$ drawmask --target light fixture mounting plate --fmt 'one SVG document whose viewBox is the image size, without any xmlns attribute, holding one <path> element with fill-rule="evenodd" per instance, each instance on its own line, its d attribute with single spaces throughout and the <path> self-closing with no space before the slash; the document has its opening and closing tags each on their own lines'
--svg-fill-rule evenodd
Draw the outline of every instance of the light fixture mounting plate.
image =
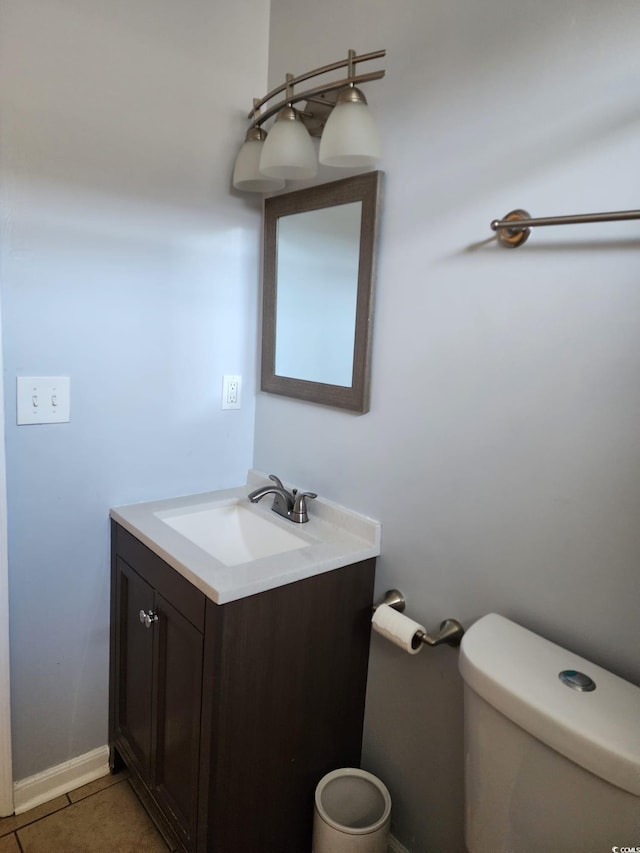
<svg viewBox="0 0 640 853">
<path fill-rule="evenodd" d="M 304 125 L 311 136 L 317 138 L 321 137 L 322 132 L 327 121 L 336 103 L 337 95 L 337 91 L 324 92 L 306 101 L 303 109 L 300 110 L 300 115 Z"/>
</svg>

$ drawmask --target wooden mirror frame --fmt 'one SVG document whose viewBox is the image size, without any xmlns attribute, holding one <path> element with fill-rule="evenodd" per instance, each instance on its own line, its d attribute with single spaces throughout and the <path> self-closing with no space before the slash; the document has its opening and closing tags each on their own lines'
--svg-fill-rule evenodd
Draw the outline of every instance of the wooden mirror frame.
<svg viewBox="0 0 640 853">
<path fill-rule="evenodd" d="M 376 171 L 268 198 L 264 201 L 264 253 L 261 390 L 268 392 L 363 413 L 369 410 L 374 285 L 380 209 L 382 197 L 383 172 Z M 277 277 L 277 249 L 278 219 L 283 216 L 351 203 L 359 201 L 362 205 L 352 381 L 351 387 L 334 385 L 277 375 L 275 371 Z"/>
</svg>

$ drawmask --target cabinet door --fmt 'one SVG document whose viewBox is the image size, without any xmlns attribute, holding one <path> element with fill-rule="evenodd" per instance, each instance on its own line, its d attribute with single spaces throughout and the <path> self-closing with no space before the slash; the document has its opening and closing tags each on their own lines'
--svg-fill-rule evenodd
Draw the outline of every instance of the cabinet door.
<svg viewBox="0 0 640 853">
<path fill-rule="evenodd" d="M 132 569 L 122 559 L 117 559 L 116 568 L 116 675 L 115 730 L 116 744 L 126 761 L 134 763 L 144 779 L 148 779 L 151 767 L 152 723 L 152 668 L 154 631 L 152 624 L 149 629 L 140 620 L 140 612 L 153 610 L 154 590 Z"/>
<path fill-rule="evenodd" d="M 159 620 L 156 624 L 156 640 L 154 681 L 155 687 L 154 706 L 156 714 L 155 725 L 155 761 L 153 771 L 153 793 L 188 849 L 194 849 L 195 843 L 198 806 L 198 784 L 200 757 L 200 733 L 203 645 L 203 635 L 178 611 L 156 592 L 155 607 Z"/>
</svg>

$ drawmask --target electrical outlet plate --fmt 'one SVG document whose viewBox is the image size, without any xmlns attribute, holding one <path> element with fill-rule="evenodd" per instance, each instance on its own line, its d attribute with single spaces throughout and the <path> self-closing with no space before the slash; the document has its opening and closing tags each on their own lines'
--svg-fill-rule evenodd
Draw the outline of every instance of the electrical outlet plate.
<svg viewBox="0 0 640 853">
<path fill-rule="evenodd" d="M 241 409 L 241 376 L 237 375 L 223 375 L 222 401 L 221 405 L 222 409 Z"/>
<path fill-rule="evenodd" d="M 17 425 L 47 423 L 55 423 L 70 422 L 70 378 L 62 376 L 54 377 L 17 377 Z"/>
</svg>

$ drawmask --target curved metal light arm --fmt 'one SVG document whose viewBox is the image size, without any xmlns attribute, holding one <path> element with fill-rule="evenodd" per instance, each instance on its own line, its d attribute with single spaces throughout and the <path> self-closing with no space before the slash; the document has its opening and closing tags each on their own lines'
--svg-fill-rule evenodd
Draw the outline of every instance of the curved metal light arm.
<svg viewBox="0 0 640 853">
<path fill-rule="evenodd" d="M 261 99 L 254 102 L 254 106 L 247 118 L 253 121 L 253 126 L 259 126 L 285 106 L 304 100 L 309 100 L 323 93 L 336 90 L 352 84 L 358 84 L 385 77 L 385 70 L 376 71 L 357 75 L 352 74 L 353 68 L 356 63 L 382 58 L 386 55 L 386 50 L 379 50 L 368 54 L 356 55 L 355 51 L 349 51 L 349 56 L 345 59 L 311 70 L 295 77 L 288 75 L 285 83 L 273 89 Z M 293 93 L 293 88 L 297 85 L 314 77 L 329 73 L 342 67 L 347 67 L 349 71 L 349 76 L 339 80 L 317 86 L 299 93 Z M 262 112 L 259 111 L 271 100 L 282 92 L 286 93 L 285 97 Z"/>
<path fill-rule="evenodd" d="M 624 221 L 640 219 L 640 210 L 618 211 L 599 213 L 532 218 L 526 210 L 517 209 L 510 212 L 501 220 L 492 220 L 491 225 L 492 230 L 496 231 L 499 242 L 506 247 L 514 248 L 525 242 L 528 238 L 532 227 L 550 226 L 570 224 L 581 224 L 599 222 Z"/>
</svg>

